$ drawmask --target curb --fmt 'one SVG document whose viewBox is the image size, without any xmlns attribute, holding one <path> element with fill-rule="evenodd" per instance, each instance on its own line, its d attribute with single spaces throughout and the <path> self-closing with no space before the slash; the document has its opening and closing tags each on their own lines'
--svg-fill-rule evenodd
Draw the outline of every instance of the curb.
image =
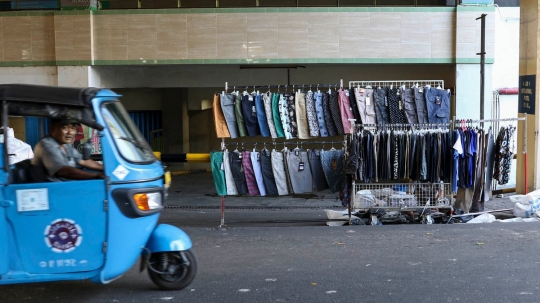
<svg viewBox="0 0 540 303">
<path fill-rule="evenodd" d="M 171 171 L 171 175 L 175 176 L 178 175 L 184 175 L 194 173 L 210 172 L 213 170 L 209 169 L 196 169 L 192 170 L 185 170 L 175 171 Z"/>
</svg>

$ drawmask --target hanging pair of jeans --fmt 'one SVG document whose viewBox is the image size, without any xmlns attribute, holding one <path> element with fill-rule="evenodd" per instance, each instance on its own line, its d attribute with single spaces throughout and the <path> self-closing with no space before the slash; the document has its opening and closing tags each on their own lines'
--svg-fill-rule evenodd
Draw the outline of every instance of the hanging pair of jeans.
<svg viewBox="0 0 540 303">
<path fill-rule="evenodd" d="M 450 110 L 450 92 L 442 89 L 432 88 L 425 88 L 424 93 L 425 98 L 427 107 L 428 115 L 428 119 L 429 123 L 436 124 L 444 124 L 449 122 Z"/>
<path fill-rule="evenodd" d="M 317 116 L 318 125 L 321 137 L 326 137 L 329 135 L 327 130 L 326 123 L 325 112 L 322 99 L 323 99 L 323 94 L 320 92 L 316 92 L 314 95 L 316 112 Z"/>
<path fill-rule="evenodd" d="M 344 150 L 327 150 L 329 151 L 321 150 L 321 161 L 324 173 L 331 192 L 338 192 L 340 189 L 343 182 L 344 154 Z"/>
<path fill-rule="evenodd" d="M 387 88 L 385 87 L 379 87 L 374 90 L 374 100 L 376 107 L 376 118 L 378 123 L 381 124 L 386 124 L 390 123 L 388 104 L 387 97 Z"/>
<path fill-rule="evenodd" d="M 257 94 L 255 97 L 255 104 L 257 119 L 259 127 L 261 134 L 262 137 L 268 137 L 270 136 L 270 132 L 267 120 L 263 101 L 262 96 L 261 94 Z"/>
<path fill-rule="evenodd" d="M 223 93 L 220 97 L 220 102 L 222 111 L 229 131 L 231 139 L 239 138 L 239 132 L 237 126 L 235 111 L 235 105 L 236 95 Z"/>
<path fill-rule="evenodd" d="M 317 191 L 321 191 L 328 188 L 328 185 L 324 175 L 324 173 L 321 162 L 321 150 L 317 149 L 311 149 L 307 151 L 311 170 L 312 178 L 313 189 Z"/>
<path fill-rule="evenodd" d="M 428 114 L 426 103 L 424 95 L 424 87 L 415 87 L 414 90 L 414 100 L 416 107 L 417 113 L 418 123 L 425 124 L 429 123 Z"/>
<path fill-rule="evenodd" d="M 401 87 L 400 90 L 402 103 L 404 108 L 404 112 L 406 116 L 407 120 L 407 123 L 411 124 L 415 124 L 419 123 L 418 118 L 417 109 L 415 101 L 413 97 L 413 90 L 410 88 Z"/>
</svg>

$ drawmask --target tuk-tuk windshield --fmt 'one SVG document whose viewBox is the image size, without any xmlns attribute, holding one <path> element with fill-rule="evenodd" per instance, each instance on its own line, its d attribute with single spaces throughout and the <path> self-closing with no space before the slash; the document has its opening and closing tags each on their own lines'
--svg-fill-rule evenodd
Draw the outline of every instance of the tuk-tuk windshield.
<svg viewBox="0 0 540 303">
<path fill-rule="evenodd" d="M 102 109 L 103 116 L 106 124 L 111 133 L 117 147 L 124 158 L 129 161 L 134 162 L 152 162 L 156 160 L 152 150 L 138 129 L 129 116 L 120 102 L 108 102 L 103 104 Z"/>
</svg>

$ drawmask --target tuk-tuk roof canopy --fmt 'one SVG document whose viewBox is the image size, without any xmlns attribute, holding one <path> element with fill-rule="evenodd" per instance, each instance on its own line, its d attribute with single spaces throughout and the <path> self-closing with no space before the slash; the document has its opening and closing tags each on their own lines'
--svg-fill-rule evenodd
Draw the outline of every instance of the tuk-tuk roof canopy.
<svg viewBox="0 0 540 303">
<path fill-rule="evenodd" d="M 65 119 L 75 120 L 81 123 L 102 131 L 103 126 L 97 123 L 92 106 L 92 100 L 102 89 L 92 87 L 80 88 L 19 84 L 0 84 L 0 101 L 7 101 L 7 115 L 33 116 L 38 117 Z"/>
<path fill-rule="evenodd" d="M 0 100 L 5 101 L 13 101 L 39 103 L 57 104 L 62 105 L 85 107 L 91 107 L 91 101 L 101 89 L 92 87 L 86 88 L 59 87 L 53 86 L 17 84 L 0 84 Z"/>
</svg>

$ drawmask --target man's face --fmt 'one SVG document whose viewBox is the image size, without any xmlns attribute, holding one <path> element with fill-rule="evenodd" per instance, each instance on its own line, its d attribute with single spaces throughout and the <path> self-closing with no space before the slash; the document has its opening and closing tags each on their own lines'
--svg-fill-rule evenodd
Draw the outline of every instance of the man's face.
<svg viewBox="0 0 540 303">
<path fill-rule="evenodd" d="M 52 127 L 51 135 L 55 140 L 61 144 L 72 144 L 76 136 L 77 132 L 77 125 L 75 124 L 53 124 Z"/>
</svg>

